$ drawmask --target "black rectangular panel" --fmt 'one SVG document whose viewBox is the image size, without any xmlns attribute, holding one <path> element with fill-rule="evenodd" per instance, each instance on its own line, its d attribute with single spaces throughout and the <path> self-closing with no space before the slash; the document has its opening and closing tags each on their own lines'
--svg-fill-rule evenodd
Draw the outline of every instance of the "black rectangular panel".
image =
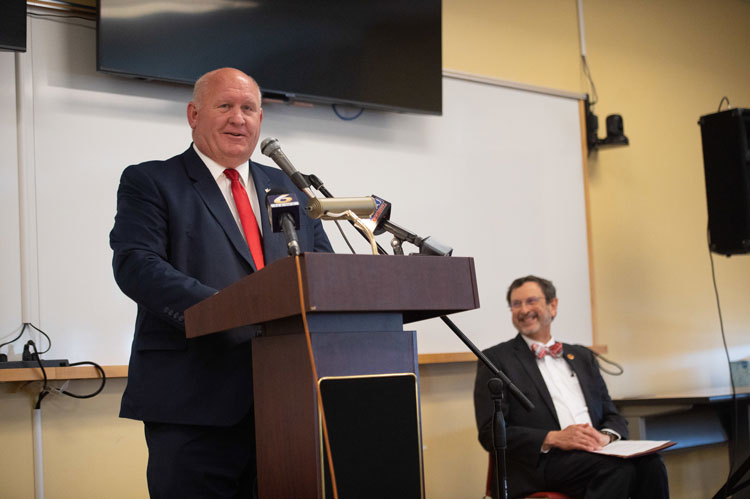
<svg viewBox="0 0 750 499">
<path fill-rule="evenodd" d="M 6 50 L 22 52 L 26 52 L 27 40 L 26 0 L 3 0 L 0 4 L 0 50 Z"/>
<path fill-rule="evenodd" d="M 338 377 L 320 379 L 320 384 L 334 465 L 338 496 L 343 498 L 374 499 L 390 498 L 423 499 L 422 461 L 417 383 L 415 374 L 395 374 L 382 376 Z M 333 497 L 326 459 L 326 498 Z"/>
</svg>

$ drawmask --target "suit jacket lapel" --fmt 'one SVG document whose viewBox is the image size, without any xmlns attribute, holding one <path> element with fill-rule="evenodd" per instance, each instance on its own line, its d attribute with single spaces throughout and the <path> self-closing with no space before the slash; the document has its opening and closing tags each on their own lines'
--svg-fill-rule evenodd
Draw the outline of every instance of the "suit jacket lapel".
<svg viewBox="0 0 750 499">
<path fill-rule="evenodd" d="M 552 416 L 559 426 L 559 422 L 557 415 L 551 396 L 537 364 L 535 356 L 519 333 L 514 340 L 514 347 L 518 360 L 526 371 L 529 377 Z"/>
<path fill-rule="evenodd" d="M 255 265 L 251 257 L 249 249 L 228 207 L 225 199 L 208 169 L 191 146 L 183 155 L 188 175 L 193 181 L 195 189 L 226 234 L 238 253 L 243 257 L 255 272 Z"/>
<path fill-rule="evenodd" d="M 583 360 L 580 356 L 575 356 L 571 350 L 571 346 L 567 344 L 563 344 L 563 357 L 574 372 L 578 380 L 586 403 L 590 414 L 592 407 L 595 407 L 596 401 L 595 401 L 591 392 L 591 388 L 593 385 L 589 376 L 588 375 L 588 369 Z M 593 421 L 594 417 L 590 415 Z"/>
</svg>

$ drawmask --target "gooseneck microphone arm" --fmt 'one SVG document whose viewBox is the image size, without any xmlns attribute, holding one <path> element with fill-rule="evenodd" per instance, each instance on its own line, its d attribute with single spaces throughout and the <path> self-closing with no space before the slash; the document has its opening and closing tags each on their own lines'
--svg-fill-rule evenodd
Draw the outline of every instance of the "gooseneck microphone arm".
<svg viewBox="0 0 750 499">
<path fill-rule="evenodd" d="M 322 180 L 314 174 L 302 174 L 310 184 L 310 185 L 323 194 L 326 198 L 334 198 L 333 194 L 326 188 Z"/>
</svg>

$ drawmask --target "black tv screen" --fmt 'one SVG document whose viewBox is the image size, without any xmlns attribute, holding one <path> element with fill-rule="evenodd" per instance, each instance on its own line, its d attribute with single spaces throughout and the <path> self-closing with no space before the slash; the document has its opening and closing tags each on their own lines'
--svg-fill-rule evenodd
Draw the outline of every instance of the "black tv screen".
<svg viewBox="0 0 750 499">
<path fill-rule="evenodd" d="M 441 114 L 442 95 L 441 0 L 188 0 L 169 2 L 154 0 L 98 0 L 97 69 L 108 73 L 190 84 L 206 71 L 227 66 L 241 69 L 255 78 L 266 96 L 295 101 L 347 104 L 377 109 L 434 114 Z"/>
<path fill-rule="evenodd" d="M 22 52 L 26 51 L 27 26 L 26 15 L 27 11 L 26 4 L 26 0 L 2 0 L 0 3 L 0 50 L 6 50 Z"/>
</svg>

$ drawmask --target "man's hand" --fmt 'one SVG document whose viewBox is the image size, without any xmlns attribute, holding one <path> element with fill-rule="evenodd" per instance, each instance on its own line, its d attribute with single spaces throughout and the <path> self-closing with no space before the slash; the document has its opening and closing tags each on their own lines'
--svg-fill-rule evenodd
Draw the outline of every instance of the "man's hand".
<svg viewBox="0 0 750 499">
<path fill-rule="evenodd" d="M 599 450 L 610 442 L 610 437 L 593 428 L 589 423 L 584 424 L 577 424 L 571 425 L 560 431 L 550 431 L 545 438 L 542 447 L 542 451 L 547 451 L 552 448 L 558 448 L 564 450 L 577 450 L 594 451 Z"/>
</svg>

